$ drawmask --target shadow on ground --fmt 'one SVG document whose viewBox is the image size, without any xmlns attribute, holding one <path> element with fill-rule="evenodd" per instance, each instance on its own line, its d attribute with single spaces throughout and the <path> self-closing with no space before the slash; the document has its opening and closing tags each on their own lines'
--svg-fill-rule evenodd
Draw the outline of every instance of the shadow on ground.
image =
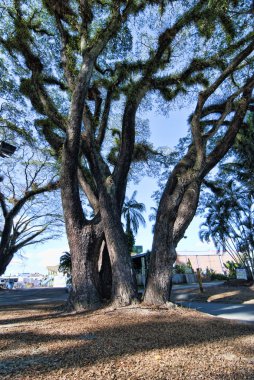
<svg viewBox="0 0 254 380">
<path fill-rule="evenodd" d="M 13 327 L 13 331 L 3 331 L 0 335 L 0 343 L 2 350 L 9 350 L 9 353 L 4 356 L 0 363 L 0 374 L 12 377 L 20 375 L 35 379 L 38 374 L 49 374 L 53 371 L 70 368 L 73 370 L 126 357 L 126 355 L 137 355 L 155 350 L 168 349 L 172 350 L 185 349 L 195 349 L 201 345 L 206 345 L 224 340 L 231 344 L 239 337 L 247 337 L 254 334 L 254 326 L 241 325 L 231 322 L 204 317 L 198 318 L 198 313 L 192 312 L 191 317 L 186 317 L 186 311 L 179 310 L 179 315 L 177 319 L 177 311 L 173 312 L 171 321 L 167 312 L 150 314 L 149 321 L 146 314 L 140 314 L 141 320 L 137 321 L 137 315 L 123 314 L 116 318 L 114 312 L 95 316 L 87 314 L 73 316 L 56 314 L 44 316 L 35 315 L 27 318 L 21 318 L 9 320 L 9 324 L 15 321 L 29 322 L 29 327 L 17 330 Z M 242 355 L 253 355 L 253 347 L 246 344 L 242 349 Z M 254 374 L 253 367 L 245 370 L 246 379 L 251 379 Z M 235 375 L 239 369 L 235 368 Z M 222 379 L 227 379 L 226 374 Z M 239 377 L 233 378 L 242 378 L 239 372 Z"/>
<path fill-rule="evenodd" d="M 21 306 L 0 307 L 0 332 L 1 330 L 1 325 L 9 325 L 14 324 L 21 323 L 25 322 L 26 323 L 37 321 L 41 321 L 46 320 L 51 318 L 55 318 L 59 317 L 59 314 L 63 316 L 63 312 L 65 308 L 65 303 L 55 302 L 50 305 L 48 304 L 33 305 L 29 304 Z M 26 309 L 29 310 L 32 315 L 28 316 L 21 315 Z M 7 313 L 9 314 L 17 315 L 16 317 L 10 318 L 3 318 Z"/>
</svg>

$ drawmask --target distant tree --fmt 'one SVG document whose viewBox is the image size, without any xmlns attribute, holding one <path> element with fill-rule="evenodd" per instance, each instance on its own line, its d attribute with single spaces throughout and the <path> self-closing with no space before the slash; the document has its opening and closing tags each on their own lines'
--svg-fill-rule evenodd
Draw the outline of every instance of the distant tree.
<svg viewBox="0 0 254 380">
<path fill-rule="evenodd" d="M 146 225 L 145 220 L 142 214 L 145 210 L 145 206 L 144 204 L 139 202 L 135 199 L 138 191 L 134 191 L 130 199 L 126 197 L 123 205 L 122 214 L 125 220 L 126 224 L 126 230 L 132 229 L 135 235 L 136 234 L 137 234 L 140 222 L 144 227 Z"/>
<path fill-rule="evenodd" d="M 254 273 L 254 241 L 253 237 L 254 231 L 254 199 L 252 194 L 247 194 L 240 186 L 235 186 L 231 183 L 226 185 L 228 186 L 223 193 L 223 196 L 219 199 L 213 195 L 209 197 L 209 200 L 206 205 L 206 221 L 201 225 L 200 236 L 201 240 L 209 242 L 211 239 L 219 252 L 228 252 L 236 263 L 249 267 L 253 276 Z"/>
<path fill-rule="evenodd" d="M 131 229 L 127 231 L 125 231 L 125 233 L 127 241 L 127 243 L 130 255 L 133 251 L 133 248 L 135 244 L 135 237 L 132 230 Z"/>
<path fill-rule="evenodd" d="M 64 252 L 64 254 L 60 257 L 59 272 L 61 272 L 70 276 L 71 274 L 72 269 L 71 260 L 71 256 L 69 252 Z"/>
<path fill-rule="evenodd" d="M 31 149 L 19 149 L 12 158 L 4 158 L 4 165 L 1 166 L 1 174 L 4 180 L 1 182 L 0 203 L 0 212 L 1 216 L 0 229 L 0 274 L 3 274 L 16 253 L 30 245 L 41 243 L 60 236 L 63 231 L 63 218 L 61 212 L 59 214 L 59 200 L 50 194 L 59 188 L 59 182 L 55 174 L 50 171 L 50 159 L 42 155 L 31 152 Z"/>
<path fill-rule="evenodd" d="M 227 269 L 228 273 L 228 277 L 231 278 L 235 279 L 236 277 L 236 269 L 240 267 L 241 266 L 234 261 L 226 261 L 228 262 L 224 263 L 224 267 Z"/>
<path fill-rule="evenodd" d="M 130 199 L 126 197 L 123 205 L 122 214 L 125 220 L 125 232 L 128 242 L 129 251 L 132 252 L 132 249 L 135 243 L 135 235 L 137 234 L 138 230 L 140 224 L 144 226 L 146 225 L 146 223 L 142 213 L 145 212 L 145 206 L 144 204 L 139 202 L 135 199 L 138 191 L 134 191 Z"/>
</svg>

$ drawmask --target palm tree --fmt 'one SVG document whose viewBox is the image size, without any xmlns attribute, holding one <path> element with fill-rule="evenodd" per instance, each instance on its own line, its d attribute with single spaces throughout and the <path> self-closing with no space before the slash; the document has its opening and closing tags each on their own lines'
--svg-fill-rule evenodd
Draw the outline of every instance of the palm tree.
<svg viewBox="0 0 254 380">
<path fill-rule="evenodd" d="M 145 219 L 144 218 L 142 214 L 146 209 L 144 204 L 139 202 L 135 199 L 138 191 L 134 191 L 130 199 L 127 196 L 126 198 L 123 206 L 122 213 L 126 223 L 126 227 L 125 232 L 127 237 L 129 249 L 131 253 L 134 243 L 135 245 L 135 235 L 137 234 L 138 230 L 140 224 L 144 226 L 146 225 Z"/>
<path fill-rule="evenodd" d="M 138 191 L 134 191 L 130 199 L 126 197 L 123 207 L 122 212 L 122 214 L 126 222 L 126 231 L 131 230 L 132 230 L 136 236 L 140 223 L 145 227 L 146 223 L 142 213 L 146 211 L 145 205 L 143 203 L 137 202 L 136 198 L 137 192 Z"/>
<path fill-rule="evenodd" d="M 235 185 L 233 181 L 229 181 L 223 192 L 223 195 L 219 200 L 216 195 L 210 195 L 208 202 L 206 204 L 206 208 L 207 212 L 205 216 L 207 220 L 201 225 L 200 236 L 201 240 L 209 241 L 212 239 L 218 251 L 227 251 L 235 262 L 248 267 L 254 278 L 254 241 L 253 237 L 254 227 L 254 222 L 253 197 L 246 188 L 242 189 L 240 185 Z"/>
</svg>

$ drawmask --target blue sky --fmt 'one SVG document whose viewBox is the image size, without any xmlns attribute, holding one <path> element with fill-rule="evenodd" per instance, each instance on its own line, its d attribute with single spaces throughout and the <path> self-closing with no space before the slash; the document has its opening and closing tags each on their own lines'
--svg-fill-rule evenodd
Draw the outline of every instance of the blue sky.
<svg viewBox="0 0 254 380">
<path fill-rule="evenodd" d="M 6 275 L 15 274 L 22 272 L 32 272 L 47 273 L 46 266 L 57 265 L 60 257 L 64 251 L 68 251 L 68 243 L 64 236 L 61 240 L 53 240 L 44 244 L 39 244 L 25 249 L 22 253 L 23 258 L 16 256 L 7 269 Z M 145 117 L 149 118 L 151 131 L 151 140 L 155 147 L 162 146 L 166 146 L 173 148 L 181 137 L 185 136 L 187 131 L 187 125 L 186 121 L 191 111 L 185 108 L 178 111 L 172 111 L 168 117 L 149 112 Z M 155 178 L 144 177 L 137 186 L 132 184 L 128 187 L 127 195 L 130 196 L 134 190 L 138 190 L 136 199 L 146 205 L 146 214 L 147 224 L 146 228 L 140 227 L 136 240 L 136 245 L 142 245 L 144 250 L 151 249 L 152 241 L 152 223 L 148 221 L 148 216 L 150 212 L 150 207 L 154 206 L 151 196 L 153 191 L 157 189 L 157 184 Z M 177 248 L 179 252 L 190 251 L 200 252 L 209 251 L 214 253 L 214 246 L 202 243 L 199 239 L 198 232 L 201 221 L 201 217 L 195 217 L 193 221 L 186 232 L 187 237 L 180 242 Z"/>
</svg>

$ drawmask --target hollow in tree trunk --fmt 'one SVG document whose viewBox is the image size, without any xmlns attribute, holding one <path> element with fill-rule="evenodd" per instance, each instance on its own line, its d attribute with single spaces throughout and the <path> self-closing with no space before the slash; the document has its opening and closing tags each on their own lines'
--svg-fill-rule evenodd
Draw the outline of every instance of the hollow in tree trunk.
<svg viewBox="0 0 254 380">
<path fill-rule="evenodd" d="M 99 265 L 100 290 L 100 292 L 102 299 L 110 300 L 111 298 L 112 284 L 112 273 L 110 260 L 108 250 L 105 241 L 103 241 L 100 254 Z"/>
</svg>

